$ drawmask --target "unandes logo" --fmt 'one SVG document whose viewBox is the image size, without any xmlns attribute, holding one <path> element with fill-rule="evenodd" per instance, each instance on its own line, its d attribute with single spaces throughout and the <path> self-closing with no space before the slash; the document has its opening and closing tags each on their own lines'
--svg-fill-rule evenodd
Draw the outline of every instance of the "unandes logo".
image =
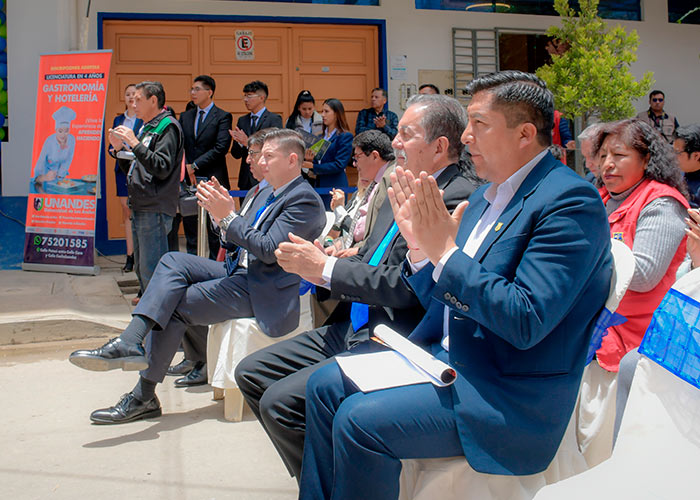
<svg viewBox="0 0 700 500">
<path fill-rule="evenodd" d="M 34 209 L 37 211 L 41 211 L 43 207 L 43 199 L 39 197 L 35 197 L 37 198 L 34 198 Z"/>
<path fill-rule="evenodd" d="M 44 203 L 45 207 L 52 209 L 70 209 L 91 210 L 95 210 L 96 206 L 96 199 L 64 198 L 48 198 Z"/>
</svg>

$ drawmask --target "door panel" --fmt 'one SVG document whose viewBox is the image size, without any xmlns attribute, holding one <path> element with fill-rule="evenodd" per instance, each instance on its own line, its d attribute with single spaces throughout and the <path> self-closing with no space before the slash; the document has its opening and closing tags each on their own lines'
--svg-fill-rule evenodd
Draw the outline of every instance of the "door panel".
<svg viewBox="0 0 700 500">
<path fill-rule="evenodd" d="M 114 117 L 124 111 L 123 89 L 129 83 L 137 83 L 144 80 L 158 80 L 164 84 L 167 102 L 178 114 L 183 111 L 190 98 L 189 90 L 195 77 L 200 74 L 210 74 L 218 82 L 214 100 L 218 106 L 232 113 L 234 121 L 247 112 L 242 99 L 242 86 L 253 80 L 263 80 L 269 87 L 268 109 L 287 118 L 300 90 L 309 89 L 316 99 L 316 107 L 320 111 L 323 100 L 332 97 L 340 99 L 345 107 L 348 120 L 353 131 L 357 113 L 368 105 L 370 90 L 378 85 L 378 34 L 375 26 L 350 25 L 275 23 L 216 23 L 156 21 L 122 21 L 110 20 L 103 23 L 104 48 L 113 49 L 112 76 L 106 104 L 106 130 Z M 119 201 L 115 195 L 113 160 L 107 155 L 107 215 L 110 238 L 124 238 L 124 232 Z M 253 30 L 255 60 L 240 60 L 236 59 L 235 30 Z M 227 155 L 231 185 L 236 185 L 239 161 Z M 355 168 L 347 170 L 352 184 L 356 178 Z"/>
</svg>

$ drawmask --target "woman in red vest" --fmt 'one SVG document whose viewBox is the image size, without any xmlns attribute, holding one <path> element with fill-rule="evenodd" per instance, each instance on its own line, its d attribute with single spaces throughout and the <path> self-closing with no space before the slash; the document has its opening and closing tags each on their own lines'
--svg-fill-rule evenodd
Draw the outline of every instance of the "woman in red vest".
<svg viewBox="0 0 700 500">
<path fill-rule="evenodd" d="M 635 272 L 630 285 L 616 312 L 628 319 L 621 325 L 610 327 L 596 355 L 599 365 L 610 372 L 617 372 L 620 360 L 628 351 L 638 347 L 650 322 L 653 313 L 675 280 L 675 274 L 686 253 L 684 220 L 687 216 L 687 188 L 673 150 L 652 127 L 641 121 L 633 119 L 604 124 L 593 143 L 598 153 L 602 183 L 600 191 L 609 218 L 612 238 L 620 240 L 633 250 L 635 261 Z"/>
</svg>

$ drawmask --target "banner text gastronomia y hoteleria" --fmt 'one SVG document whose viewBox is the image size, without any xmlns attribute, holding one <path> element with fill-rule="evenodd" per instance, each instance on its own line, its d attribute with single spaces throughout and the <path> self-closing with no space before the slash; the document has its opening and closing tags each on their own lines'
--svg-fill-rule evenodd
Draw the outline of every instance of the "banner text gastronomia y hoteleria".
<svg viewBox="0 0 700 500">
<path fill-rule="evenodd" d="M 98 171 L 103 131 L 104 113 L 112 51 L 96 51 L 41 55 L 40 59 L 36 113 L 27 214 L 23 269 L 94 273 L 94 245 Z"/>
</svg>

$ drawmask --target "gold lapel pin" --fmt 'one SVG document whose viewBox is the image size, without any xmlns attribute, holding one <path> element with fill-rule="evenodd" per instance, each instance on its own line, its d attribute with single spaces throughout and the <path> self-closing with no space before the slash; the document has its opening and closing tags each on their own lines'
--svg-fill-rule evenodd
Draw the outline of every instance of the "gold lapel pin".
<svg viewBox="0 0 700 500">
<path fill-rule="evenodd" d="M 496 232 L 500 230 L 503 225 L 503 223 L 502 222 L 498 222 L 496 226 L 495 227 L 494 231 Z"/>
</svg>

